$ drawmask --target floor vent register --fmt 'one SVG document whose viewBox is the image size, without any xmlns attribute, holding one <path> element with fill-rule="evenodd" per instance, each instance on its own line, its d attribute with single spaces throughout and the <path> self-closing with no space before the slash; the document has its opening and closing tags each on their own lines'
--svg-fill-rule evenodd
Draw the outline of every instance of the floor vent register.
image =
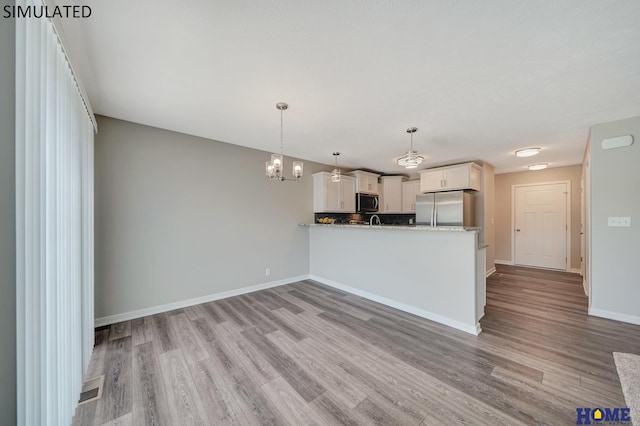
<svg viewBox="0 0 640 426">
<path fill-rule="evenodd" d="M 84 404 L 100 399 L 102 395 L 103 386 L 104 382 L 104 375 L 91 379 L 83 383 L 82 391 L 80 395 L 79 404 L 80 405 Z"/>
</svg>

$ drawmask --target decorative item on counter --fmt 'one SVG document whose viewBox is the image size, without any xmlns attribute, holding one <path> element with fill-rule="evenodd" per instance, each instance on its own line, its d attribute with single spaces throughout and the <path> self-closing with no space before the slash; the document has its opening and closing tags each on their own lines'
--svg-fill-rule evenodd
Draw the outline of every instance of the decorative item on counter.
<svg viewBox="0 0 640 426">
<path fill-rule="evenodd" d="M 325 218 L 319 218 L 318 221 L 319 223 L 324 224 L 333 224 L 335 223 L 335 219 L 327 217 L 323 217 Z"/>
<path fill-rule="evenodd" d="M 292 171 L 294 178 L 285 178 L 283 171 L 284 162 L 283 147 L 283 111 L 288 109 L 288 104 L 283 102 L 276 103 L 276 107 L 280 112 L 280 128 L 281 132 L 280 139 L 280 154 L 271 154 L 271 161 L 267 161 L 265 168 L 266 175 L 270 181 L 275 180 L 279 181 L 292 180 L 298 181 L 303 174 L 303 161 L 294 161 Z"/>
</svg>

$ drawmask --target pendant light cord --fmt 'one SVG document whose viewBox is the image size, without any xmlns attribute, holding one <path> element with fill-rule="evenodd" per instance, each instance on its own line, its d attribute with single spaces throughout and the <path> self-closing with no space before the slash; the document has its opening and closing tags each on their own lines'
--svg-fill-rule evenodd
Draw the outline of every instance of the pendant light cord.
<svg viewBox="0 0 640 426">
<path fill-rule="evenodd" d="M 281 154 L 283 157 L 283 109 L 280 109 L 281 115 L 281 140 L 280 142 Z"/>
</svg>

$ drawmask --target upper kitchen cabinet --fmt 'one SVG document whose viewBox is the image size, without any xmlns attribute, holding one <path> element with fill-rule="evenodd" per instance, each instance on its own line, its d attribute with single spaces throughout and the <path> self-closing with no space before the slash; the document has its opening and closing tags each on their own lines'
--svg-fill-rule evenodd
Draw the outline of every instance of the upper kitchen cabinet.
<svg viewBox="0 0 640 426">
<path fill-rule="evenodd" d="M 382 201 L 380 207 L 379 213 L 402 213 L 402 187 L 403 181 L 407 179 L 405 176 L 384 176 L 380 178 L 382 189 Z"/>
<path fill-rule="evenodd" d="M 402 182 L 402 213 L 415 213 L 416 209 L 415 210 L 416 196 L 421 193 L 420 188 L 421 180 L 412 180 L 414 181 Z"/>
<path fill-rule="evenodd" d="M 475 163 L 461 164 L 424 170 L 420 172 L 420 193 L 470 189 L 475 190 L 480 190 L 481 186 L 481 167 Z"/>
<path fill-rule="evenodd" d="M 378 179 L 381 175 L 361 170 L 356 170 L 347 174 L 356 178 L 356 192 L 361 193 L 365 193 L 379 195 L 378 186 Z"/>
<path fill-rule="evenodd" d="M 331 182 L 331 173 L 325 172 L 314 173 L 313 175 L 314 212 L 347 213 L 355 213 L 356 205 L 355 206 L 356 178 L 344 175 L 340 177 L 340 182 Z"/>
</svg>

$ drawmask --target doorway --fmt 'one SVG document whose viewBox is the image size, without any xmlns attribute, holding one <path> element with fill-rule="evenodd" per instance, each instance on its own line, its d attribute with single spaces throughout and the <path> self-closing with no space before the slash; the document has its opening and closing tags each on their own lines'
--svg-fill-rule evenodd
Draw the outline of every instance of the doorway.
<svg viewBox="0 0 640 426">
<path fill-rule="evenodd" d="M 513 233 L 512 244 L 514 252 L 513 260 L 516 265 L 562 270 L 568 270 L 570 254 L 570 181 L 523 185 L 513 185 L 512 190 Z"/>
</svg>

